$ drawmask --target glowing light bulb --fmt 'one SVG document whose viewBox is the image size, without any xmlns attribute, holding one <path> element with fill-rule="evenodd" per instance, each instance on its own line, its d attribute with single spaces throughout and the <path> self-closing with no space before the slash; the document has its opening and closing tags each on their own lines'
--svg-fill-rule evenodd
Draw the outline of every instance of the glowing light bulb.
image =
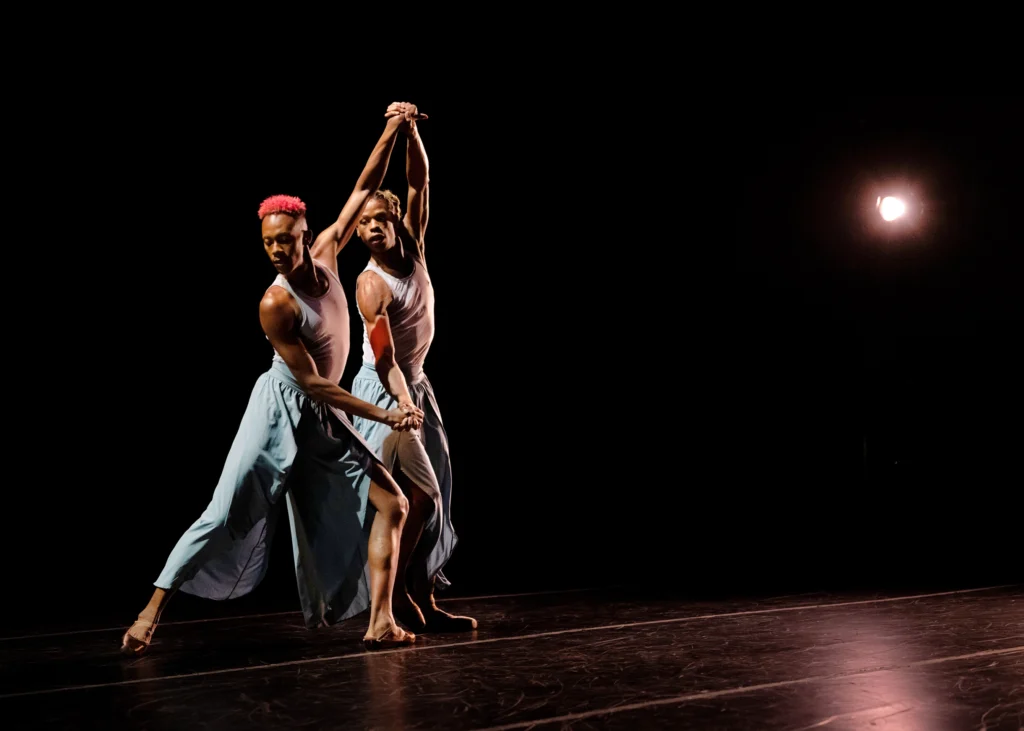
<svg viewBox="0 0 1024 731">
<path fill-rule="evenodd" d="M 902 200 L 892 197 L 885 197 L 880 200 L 878 206 L 881 217 L 886 221 L 892 221 L 904 215 L 906 211 L 906 205 Z"/>
</svg>

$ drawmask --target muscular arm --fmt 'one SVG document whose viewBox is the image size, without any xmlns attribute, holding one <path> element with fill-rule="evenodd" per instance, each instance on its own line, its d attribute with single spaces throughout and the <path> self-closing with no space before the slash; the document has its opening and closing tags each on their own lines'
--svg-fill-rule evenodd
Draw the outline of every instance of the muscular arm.
<svg viewBox="0 0 1024 731">
<path fill-rule="evenodd" d="M 279 287 L 271 287 L 260 303 L 260 318 L 263 329 L 274 348 L 281 356 L 306 395 L 311 399 L 329 404 L 357 416 L 384 423 L 391 423 L 389 412 L 354 396 L 337 385 L 318 374 L 313 359 L 296 333 L 298 313 L 291 295 Z"/>
<path fill-rule="evenodd" d="M 369 339 L 374 356 L 376 370 L 382 384 L 388 392 L 401 404 L 412 402 L 404 375 L 396 363 L 394 343 L 386 307 L 391 302 L 391 293 L 385 282 L 374 272 L 364 272 L 357 280 L 356 291 L 358 308 L 365 319 Z"/>
<path fill-rule="evenodd" d="M 418 133 L 415 122 L 410 122 L 406 130 L 407 141 L 406 168 L 408 187 L 406 214 L 404 221 L 405 226 L 415 241 L 421 257 L 424 255 L 424 237 L 429 211 L 428 201 L 429 193 L 429 165 L 423 142 Z"/>
<path fill-rule="evenodd" d="M 320 233 L 313 245 L 312 252 L 314 258 L 337 273 L 337 256 L 350 239 L 355 229 L 358 217 L 370 196 L 377 191 L 383 182 L 395 143 L 403 119 L 400 115 L 388 118 L 385 129 L 373 150 L 354 188 L 337 219 L 333 224 Z"/>
</svg>

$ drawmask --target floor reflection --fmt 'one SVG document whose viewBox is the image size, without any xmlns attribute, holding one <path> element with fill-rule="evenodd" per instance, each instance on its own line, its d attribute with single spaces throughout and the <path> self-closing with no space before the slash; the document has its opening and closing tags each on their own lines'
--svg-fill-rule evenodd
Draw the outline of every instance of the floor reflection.
<svg viewBox="0 0 1024 731">
<path fill-rule="evenodd" d="M 407 728 L 412 725 L 407 713 L 406 695 L 409 691 L 408 685 L 410 681 L 407 672 L 409 654 L 404 651 L 386 654 L 367 653 L 363 661 L 367 679 L 367 710 L 371 727 L 385 729 L 398 729 Z"/>
<path fill-rule="evenodd" d="M 866 726 L 894 731 L 961 731 L 958 727 L 946 725 L 940 718 L 914 711 L 937 708 L 949 695 L 941 692 L 943 681 L 939 676 L 932 678 L 927 667 L 907 665 L 930 659 L 960 654 L 961 650 L 948 634 L 949 627 L 938 614 L 930 620 L 917 616 L 917 623 L 902 622 L 899 606 L 838 613 L 822 612 L 817 621 L 801 622 L 794 627 L 813 656 L 806 669 L 808 675 L 835 676 L 836 682 L 827 683 L 828 692 L 811 694 L 804 701 L 813 699 L 820 721 L 806 728 L 858 728 Z M 848 680 L 843 680 L 843 674 L 851 674 Z"/>
</svg>

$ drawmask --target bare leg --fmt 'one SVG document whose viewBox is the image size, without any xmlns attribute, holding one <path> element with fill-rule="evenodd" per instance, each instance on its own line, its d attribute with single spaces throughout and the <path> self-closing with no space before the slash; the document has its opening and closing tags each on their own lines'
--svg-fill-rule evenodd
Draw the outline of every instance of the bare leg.
<svg viewBox="0 0 1024 731">
<path fill-rule="evenodd" d="M 415 635 L 404 631 L 396 624 L 392 609 L 392 598 L 399 561 L 400 536 L 409 510 L 408 501 L 401 492 L 394 480 L 378 463 L 374 463 L 369 494 L 369 499 L 376 511 L 369 539 L 369 556 L 371 606 L 369 627 L 363 641 L 372 649 L 410 644 L 415 641 Z"/>
<path fill-rule="evenodd" d="M 127 631 L 122 639 L 121 653 L 130 656 L 138 656 L 144 653 L 148 648 L 163 611 L 175 591 L 156 588 L 149 602 L 139 615 L 137 620 Z"/>
<path fill-rule="evenodd" d="M 476 618 L 449 614 L 437 607 L 434 597 L 434 577 L 427 578 L 420 577 L 412 583 L 411 594 L 414 600 L 419 607 L 425 619 L 425 625 L 421 632 L 463 632 L 477 629 L 478 625 Z"/>
<path fill-rule="evenodd" d="M 399 540 L 408 510 L 408 502 L 390 475 L 379 465 L 374 464 L 368 498 L 377 510 L 369 537 L 368 561 L 370 570 L 371 591 L 370 625 L 365 640 L 374 647 L 386 647 L 410 644 L 415 641 L 415 635 L 406 632 L 397 626 L 393 617 L 391 601 L 398 561 Z M 122 638 L 121 653 L 130 656 L 141 656 L 148 648 L 162 613 L 175 591 L 157 588 L 146 606 Z"/>
<path fill-rule="evenodd" d="M 398 484 L 409 499 L 410 509 L 402 537 L 402 550 L 394 593 L 394 605 L 396 616 L 402 623 L 418 632 L 450 632 L 469 631 L 477 628 L 477 621 L 472 617 L 452 615 L 438 608 L 433 597 L 434 579 L 427 579 L 423 565 L 428 557 L 425 553 L 416 554 L 416 549 L 425 524 L 435 509 L 430 495 L 397 467 L 394 476 Z M 413 579 L 410 586 L 405 580 L 407 571 Z"/>
<path fill-rule="evenodd" d="M 393 602 L 396 618 L 406 626 L 415 631 L 422 631 L 425 627 L 425 620 L 421 610 L 410 596 L 406 582 L 406 574 L 425 525 L 434 510 L 433 500 L 396 466 L 394 476 L 397 483 L 408 499 L 410 507 L 409 514 L 402 532 L 400 556 L 393 594 Z"/>
</svg>

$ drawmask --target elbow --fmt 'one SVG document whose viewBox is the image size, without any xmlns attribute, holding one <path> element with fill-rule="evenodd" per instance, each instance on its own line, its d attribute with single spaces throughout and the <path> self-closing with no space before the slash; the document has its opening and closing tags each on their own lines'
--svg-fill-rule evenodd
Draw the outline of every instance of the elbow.
<svg viewBox="0 0 1024 731">
<path fill-rule="evenodd" d="M 382 383 L 387 387 L 390 373 L 393 369 L 398 367 L 393 352 L 389 350 L 379 355 L 375 362 L 375 369 Z"/>
<path fill-rule="evenodd" d="M 295 377 L 300 389 L 306 396 L 312 400 L 317 401 L 323 400 L 323 390 L 321 380 L 310 374 L 303 374 Z"/>
<path fill-rule="evenodd" d="M 383 174 L 378 176 L 371 174 L 360 177 L 355 187 L 357 193 L 363 196 L 365 199 L 362 203 L 368 202 L 370 196 L 378 190 L 383 180 Z"/>
<path fill-rule="evenodd" d="M 382 379 L 386 379 L 390 371 L 397 365 L 393 356 L 389 356 L 385 357 L 379 357 L 375 363 L 375 368 L 378 374 Z"/>
<path fill-rule="evenodd" d="M 425 192 L 429 185 L 429 172 L 425 163 L 422 167 L 412 166 L 408 166 L 406 171 L 407 183 L 410 191 L 421 194 Z"/>
</svg>

